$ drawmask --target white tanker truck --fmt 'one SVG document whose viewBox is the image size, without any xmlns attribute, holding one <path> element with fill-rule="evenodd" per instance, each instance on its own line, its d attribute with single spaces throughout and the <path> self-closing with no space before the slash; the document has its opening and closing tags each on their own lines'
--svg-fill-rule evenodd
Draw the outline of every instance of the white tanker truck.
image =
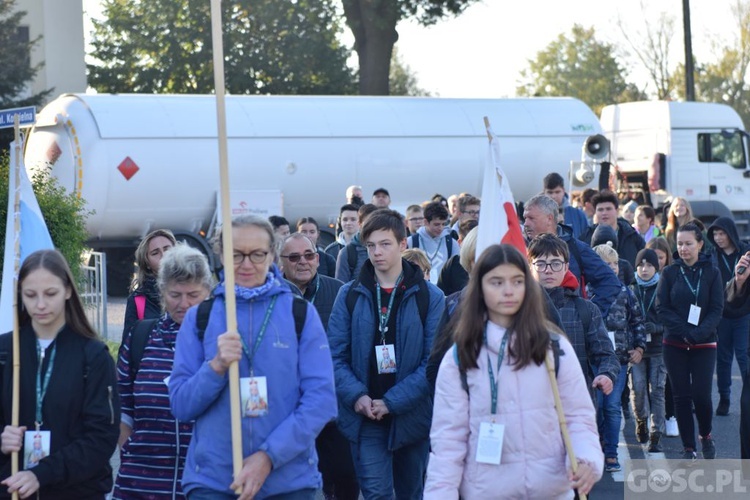
<svg viewBox="0 0 750 500">
<path fill-rule="evenodd" d="M 333 226 L 348 185 L 363 185 L 366 197 L 377 187 L 388 188 L 396 209 L 430 198 L 434 193 L 451 194 L 465 191 L 479 194 L 488 143 L 482 117 L 487 116 L 500 141 L 505 169 L 517 200 L 522 201 L 540 191 L 542 177 L 553 170 L 567 178 L 571 162 L 580 160 L 586 138 L 602 132 L 597 117 L 583 102 L 570 98 L 468 99 L 375 97 L 231 96 L 227 98 L 228 155 L 231 186 L 243 210 L 265 215 L 282 214 L 292 222 L 303 216 L 314 216 L 324 228 Z M 131 274 L 133 249 L 144 235 L 155 228 L 170 228 L 181 239 L 208 251 L 205 239 L 217 217 L 219 182 L 215 97 L 192 95 L 101 95 L 64 94 L 49 104 L 39 113 L 26 143 L 25 162 L 28 170 L 51 167 L 53 175 L 68 189 L 83 197 L 92 213 L 88 220 L 91 247 L 108 252 L 110 292 L 121 293 Z"/>
</svg>

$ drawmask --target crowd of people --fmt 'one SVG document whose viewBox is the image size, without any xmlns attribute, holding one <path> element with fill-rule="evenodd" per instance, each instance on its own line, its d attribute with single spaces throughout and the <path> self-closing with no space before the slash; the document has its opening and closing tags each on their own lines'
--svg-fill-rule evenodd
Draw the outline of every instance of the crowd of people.
<svg viewBox="0 0 750 500">
<path fill-rule="evenodd" d="M 116 367 L 84 315 L 69 268 L 58 251 L 39 251 L 23 261 L 18 290 L 21 357 L 20 426 L 11 425 L 11 363 L 0 369 L 3 486 L 25 499 L 37 493 L 53 498 L 100 499 L 112 491 L 116 499 L 233 499 L 267 498 L 279 500 L 313 499 L 319 489 L 330 499 L 493 498 L 500 489 L 510 497 L 571 498 L 577 493 L 588 494 L 604 473 L 621 470 L 617 449 L 622 417 L 635 417 L 636 438 L 652 453 L 662 452 L 663 437 L 680 435 L 685 462 L 722 456 L 712 440 L 712 418 L 729 414 L 732 394 L 731 366 L 735 357 L 743 374 L 743 396 L 750 401 L 747 379 L 750 294 L 746 285 L 750 255 L 732 219 L 720 217 L 708 227 L 693 217 L 688 201 L 676 197 L 661 218 L 652 207 L 621 199 L 611 191 L 566 193 L 562 177 L 553 173 L 543 179 L 540 193 L 525 202 L 521 211 L 527 248 L 496 244 L 477 254 L 476 244 L 482 200 L 467 192 L 409 205 L 404 214 L 391 209 L 390 191 L 380 187 L 365 204 L 361 186 L 350 186 L 340 211 L 335 241 L 322 247 L 318 222 L 308 215 L 292 224 L 283 217 L 240 216 L 215 237 L 222 269 L 215 273 L 202 253 L 178 241 L 164 228 L 145 236 L 136 252 L 136 268 Z M 229 368 L 238 363 L 243 467 L 233 474 Z M 225 268 L 234 270 L 237 330 L 228 331 Z M 741 457 L 750 458 L 750 412 L 741 416 Z M 107 460 L 119 443 L 121 465 L 114 482 Z M 222 232 L 231 231 L 232 261 L 224 262 Z M 21 472 L 10 474 L 10 453 L 26 457 Z M 715 411 L 710 396 L 715 371 L 721 400 Z M 0 362 L 12 348 L 9 336 L 0 336 Z"/>
</svg>

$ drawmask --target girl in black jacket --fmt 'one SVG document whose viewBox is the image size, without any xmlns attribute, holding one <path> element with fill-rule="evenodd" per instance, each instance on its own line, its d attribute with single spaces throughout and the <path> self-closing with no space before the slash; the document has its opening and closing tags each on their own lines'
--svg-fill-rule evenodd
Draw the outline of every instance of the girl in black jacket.
<svg viewBox="0 0 750 500">
<path fill-rule="evenodd" d="M 115 449 L 119 432 L 120 411 L 114 364 L 106 346 L 101 342 L 87 320 L 67 264 L 59 251 L 41 250 L 28 256 L 21 267 L 18 282 L 18 302 L 20 365 L 20 399 L 19 426 L 11 426 L 13 376 L 12 357 L 12 335 L 0 335 L 0 362 L 4 361 L 0 374 L 0 426 L 4 429 L 0 438 L 0 476 L 8 491 L 0 491 L 0 497 L 17 492 L 22 499 L 39 492 L 40 498 L 102 500 L 112 487 L 112 472 L 108 462 Z M 11 475 L 11 455 L 14 451 L 19 453 L 19 472 Z"/>
<path fill-rule="evenodd" d="M 677 419 L 684 450 L 683 458 L 691 460 L 696 458 L 695 432 L 692 408 L 694 403 L 704 459 L 714 459 L 716 452 L 711 436 L 712 424 L 712 412 L 711 389 L 716 360 L 717 327 L 721 319 L 724 301 L 723 282 L 720 274 L 708 255 L 701 252 L 704 243 L 701 230 L 694 224 L 688 223 L 680 228 L 677 235 L 678 256 L 673 264 L 665 268 L 657 289 L 656 305 L 659 319 L 665 328 L 663 357 L 672 385 Z"/>
</svg>

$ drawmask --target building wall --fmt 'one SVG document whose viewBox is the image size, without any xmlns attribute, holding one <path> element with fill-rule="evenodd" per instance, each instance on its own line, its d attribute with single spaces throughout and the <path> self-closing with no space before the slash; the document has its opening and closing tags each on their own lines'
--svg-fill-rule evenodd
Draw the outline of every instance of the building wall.
<svg viewBox="0 0 750 500">
<path fill-rule="evenodd" d="M 29 26 L 30 40 L 42 36 L 31 55 L 32 66 L 44 62 L 31 86 L 30 93 L 35 94 L 47 89 L 53 89 L 47 100 L 51 100 L 63 93 L 78 92 L 85 92 L 87 87 L 85 59 L 82 0 L 16 0 L 16 9 L 27 12 L 20 24 Z"/>
</svg>

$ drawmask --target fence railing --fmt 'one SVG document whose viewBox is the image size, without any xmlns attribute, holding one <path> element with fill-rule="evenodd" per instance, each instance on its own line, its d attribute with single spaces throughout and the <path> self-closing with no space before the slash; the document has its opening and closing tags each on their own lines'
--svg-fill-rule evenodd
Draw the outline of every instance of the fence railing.
<svg viewBox="0 0 750 500">
<path fill-rule="evenodd" d="M 84 282 L 79 290 L 85 309 L 88 319 L 97 332 L 105 339 L 109 339 L 107 324 L 107 289 L 106 266 L 106 254 L 101 252 L 90 252 L 88 261 L 89 262 L 81 267 L 84 277 Z"/>
</svg>

